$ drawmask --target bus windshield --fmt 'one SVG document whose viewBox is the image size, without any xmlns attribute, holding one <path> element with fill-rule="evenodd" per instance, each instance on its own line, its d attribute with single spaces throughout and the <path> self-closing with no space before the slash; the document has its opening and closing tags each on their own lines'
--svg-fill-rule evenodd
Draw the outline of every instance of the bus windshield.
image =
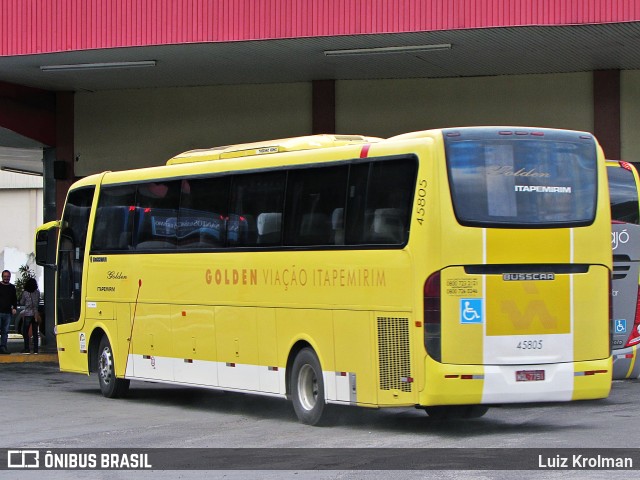
<svg viewBox="0 0 640 480">
<path fill-rule="evenodd" d="M 534 136 L 532 131 L 501 132 L 480 129 L 472 133 L 462 135 L 451 129 L 444 135 L 451 193 L 456 216 L 461 225 L 495 227 L 560 227 L 587 225 L 594 221 L 596 201 L 596 150 L 594 140 L 588 134 L 581 137 L 552 132 Z"/>
<path fill-rule="evenodd" d="M 612 220 L 636 224 L 640 224 L 639 202 L 636 184 L 632 170 L 624 168 L 607 168 L 610 194 Z"/>
</svg>

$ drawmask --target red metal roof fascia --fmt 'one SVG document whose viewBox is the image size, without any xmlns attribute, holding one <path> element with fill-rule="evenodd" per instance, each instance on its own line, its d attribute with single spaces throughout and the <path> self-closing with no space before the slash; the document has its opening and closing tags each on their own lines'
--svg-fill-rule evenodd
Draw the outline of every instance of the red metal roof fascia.
<svg viewBox="0 0 640 480">
<path fill-rule="evenodd" d="M 541 25 L 566 25 L 612 23 L 640 21 L 640 2 L 628 0 L 394 0 L 211 0 L 0 0 L 0 56 L 23 55 L 78 50 L 185 43 L 214 42 L 367 34 Z"/>
</svg>

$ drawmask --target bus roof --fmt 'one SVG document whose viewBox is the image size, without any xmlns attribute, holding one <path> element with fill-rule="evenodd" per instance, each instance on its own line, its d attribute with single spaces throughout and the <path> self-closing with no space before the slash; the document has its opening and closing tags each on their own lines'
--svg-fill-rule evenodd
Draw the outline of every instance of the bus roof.
<svg viewBox="0 0 640 480">
<path fill-rule="evenodd" d="M 168 165 L 244 157 L 284 152 L 288 152 L 366 143 L 377 143 L 383 139 L 375 137 L 370 137 L 359 135 L 339 135 L 321 134 L 316 135 L 296 137 L 242 144 L 222 146 L 188 151 L 180 154 L 168 160 L 166 164 Z"/>
</svg>

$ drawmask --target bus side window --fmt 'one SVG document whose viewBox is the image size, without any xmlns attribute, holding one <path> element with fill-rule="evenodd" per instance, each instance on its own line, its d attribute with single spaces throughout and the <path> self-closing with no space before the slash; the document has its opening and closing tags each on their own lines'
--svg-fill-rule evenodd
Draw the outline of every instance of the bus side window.
<svg viewBox="0 0 640 480">
<path fill-rule="evenodd" d="M 333 222 L 334 212 L 341 208 L 344 212 L 348 174 L 349 169 L 347 165 L 323 167 L 307 169 L 294 169 L 289 172 L 287 191 L 285 229 L 285 245 L 292 246 L 335 245 L 335 231 L 338 225 L 334 227 Z M 341 219 L 335 218 L 336 222 Z"/>
<path fill-rule="evenodd" d="M 411 208 L 411 202 L 416 181 L 417 161 L 412 157 L 398 159 L 378 161 L 353 165 L 351 169 L 347 205 L 346 244 L 351 245 L 365 244 L 378 245 L 402 245 L 408 240 L 408 230 Z"/>
<path fill-rule="evenodd" d="M 99 207 L 96 213 L 96 220 L 94 229 L 93 248 L 98 251 L 121 251 L 129 249 L 130 231 L 128 227 L 129 223 L 129 208 L 122 206 L 108 206 L 104 207 Z"/>
<path fill-rule="evenodd" d="M 169 182 L 151 182 L 138 185 L 136 197 L 136 209 L 135 228 L 136 250 L 171 250 L 176 248 L 176 237 L 178 209 L 180 194 L 180 181 L 171 181 Z"/>
<path fill-rule="evenodd" d="M 92 245 L 92 250 L 109 252 L 126 251 L 131 249 L 132 241 L 133 218 L 135 213 L 135 185 L 126 185 L 124 186 L 103 186 L 100 191 L 94 226 Z"/>
<path fill-rule="evenodd" d="M 280 171 L 245 174 L 237 174 L 232 181 L 229 219 L 227 223 L 227 239 L 229 247 L 256 246 L 260 245 L 256 220 L 262 213 L 277 213 L 281 215 L 283 211 L 284 195 L 286 179 L 286 172 Z M 269 245 L 281 245 L 281 234 L 278 232 L 269 239 Z"/>
<path fill-rule="evenodd" d="M 177 224 L 178 249 L 196 249 L 221 248 L 225 247 L 227 229 L 230 176 L 182 180 L 181 185 L 181 196 Z"/>
</svg>

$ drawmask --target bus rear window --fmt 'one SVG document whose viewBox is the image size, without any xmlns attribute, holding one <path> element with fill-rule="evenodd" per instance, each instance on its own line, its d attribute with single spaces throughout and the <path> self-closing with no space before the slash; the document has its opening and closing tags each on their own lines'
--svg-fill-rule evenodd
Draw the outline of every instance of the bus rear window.
<svg viewBox="0 0 640 480">
<path fill-rule="evenodd" d="M 634 176 L 632 171 L 621 167 L 609 167 L 607 170 L 610 194 L 612 220 L 636 224 L 640 223 L 639 205 L 638 192 Z"/>
<path fill-rule="evenodd" d="M 580 137 L 550 130 L 544 130 L 535 136 L 526 131 L 506 135 L 492 129 L 479 129 L 474 132 L 455 133 L 445 138 L 448 171 L 454 210 L 458 220 L 463 225 L 478 226 L 537 228 L 587 225 L 594 221 L 597 196 L 596 148 L 593 138 L 589 136 Z"/>
</svg>

